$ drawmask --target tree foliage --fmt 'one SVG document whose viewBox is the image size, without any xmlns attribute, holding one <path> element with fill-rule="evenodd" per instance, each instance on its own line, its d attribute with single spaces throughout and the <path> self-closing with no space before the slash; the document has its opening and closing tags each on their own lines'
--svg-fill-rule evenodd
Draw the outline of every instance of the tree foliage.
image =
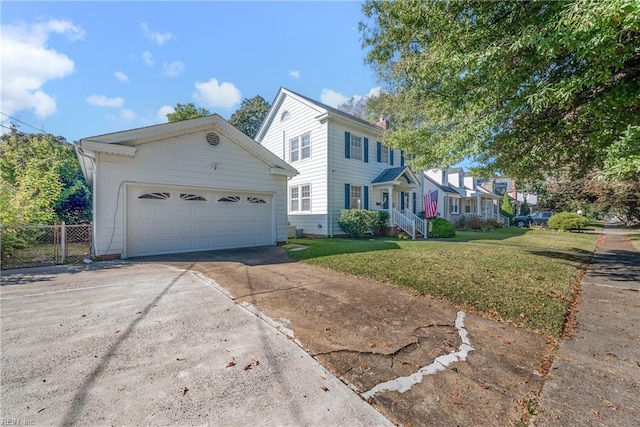
<svg viewBox="0 0 640 427">
<path fill-rule="evenodd" d="M 640 176 L 640 4 L 637 0 L 497 1 L 451 1 L 428 0 L 391 2 L 384 0 L 367 0 L 362 8 L 366 19 L 360 26 L 368 61 L 387 85 L 387 91 L 380 96 L 376 108 L 391 119 L 393 129 L 386 142 L 418 155 L 413 162 L 419 167 L 445 167 L 470 157 L 484 165 L 487 172 L 498 171 L 510 176 L 540 178 L 563 167 L 570 167 L 572 176 L 582 176 L 597 168 L 607 179 L 630 179 Z"/>
<path fill-rule="evenodd" d="M 67 143 L 62 137 L 45 134 L 25 134 L 13 128 L 9 134 L 2 135 L 0 149 L 0 171 L 1 177 L 0 190 L 0 222 L 4 225 L 29 224 L 39 223 L 47 224 L 59 221 L 74 223 L 88 221 L 91 216 L 91 193 L 84 180 L 72 145 Z"/>
<path fill-rule="evenodd" d="M 167 114 L 167 118 L 169 122 L 174 122 L 192 119 L 206 116 L 211 114 L 208 110 L 203 107 L 196 108 L 193 103 L 183 104 L 177 103 L 174 108 L 174 112 Z"/>
<path fill-rule="evenodd" d="M 524 200 L 520 207 L 520 211 L 519 215 L 521 216 L 525 216 L 530 214 L 531 212 L 531 210 L 526 200 Z"/>
<path fill-rule="evenodd" d="M 337 106 L 337 109 L 351 115 L 359 118 L 363 120 L 367 120 L 371 118 L 368 115 L 367 105 L 370 98 L 368 97 L 358 97 L 352 96 L 351 98 Z"/>
<path fill-rule="evenodd" d="M 514 217 L 514 209 L 509 196 L 507 192 L 505 192 L 503 196 L 503 200 L 502 201 L 500 210 L 502 215 L 510 219 Z"/>
<path fill-rule="evenodd" d="M 241 105 L 231 116 L 229 120 L 231 124 L 251 138 L 254 138 L 258 131 L 271 106 L 263 97 L 258 95 L 252 98 L 246 98 L 242 100 Z"/>
</svg>

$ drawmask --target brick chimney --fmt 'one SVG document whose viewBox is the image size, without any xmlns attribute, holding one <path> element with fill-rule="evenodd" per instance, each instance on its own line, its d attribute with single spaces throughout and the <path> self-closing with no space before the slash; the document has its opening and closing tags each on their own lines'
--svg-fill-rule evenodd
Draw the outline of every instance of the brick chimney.
<svg viewBox="0 0 640 427">
<path fill-rule="evenodd" d="M 374 124 L 377 126 L 383 129 L 388 130 L 389 128 L 389 121 L 384 117 L 380 117 L 378 121 Z"/>
</svg>

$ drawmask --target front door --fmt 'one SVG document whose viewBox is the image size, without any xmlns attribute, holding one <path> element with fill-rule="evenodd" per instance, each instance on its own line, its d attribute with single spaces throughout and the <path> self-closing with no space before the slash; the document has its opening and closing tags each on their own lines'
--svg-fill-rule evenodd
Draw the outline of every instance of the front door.
<svg viewBox="0 0 640 427">
<path fill-rule="evenodd" d="M 383 205 L 383 209 L 388 209 L 389 207 L 389 194 L 388 192 L 384 192 L 382 193 Z"/>
</svg>

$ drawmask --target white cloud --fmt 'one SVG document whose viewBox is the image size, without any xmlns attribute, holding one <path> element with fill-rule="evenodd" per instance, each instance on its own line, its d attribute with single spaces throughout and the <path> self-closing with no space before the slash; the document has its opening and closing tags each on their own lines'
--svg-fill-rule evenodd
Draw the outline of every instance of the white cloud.
<svg viewBox="0 0 640 427">
<path fill-rule="evenodd" d="M 301 75 L 299 70 L 292 70 L 291 72 L 290 70 L 290 75 L 292 78 L 299 79 Z"/>
<path fill-rule="evenodd" d="M 123 109 L 119 111 L 119 118 L 124 122 L 130 122 L 136 119 L 137 115 L 132 110 L 128 109 Z"/>
<path fill-rule="evenodd" d="M 118 71 L 114 73 L 114 75 L 118 81 L 123 82 L 130 82 L 130 79 L 124 72 Z"/>
<path fill-rule="evenodd" d="M 142 59 L 146 64 L 150 66 L 154 64 L 155 62 L 155 61 L 151 52 L 147 51 L 144 51 L 142 55 Z"/>
<path fill-rule="evenodd" d="M 376 97 L 380 95 L 382 88 L 379 86 L 375 87 L 373 87 L 366 96 L 369 97 Z"/>
<path fill-rule="evenodd" d="M 360 95 L 356 94 L 348 97 L 341 93 L 335 91 L 331 89 L 323 89 L 321 92 L 320 101 L 325 104 L 331 106 L 335 108 L 342 104 L 346 102 L 352 97 L 357 101 L 367 97 L 379 96 L 381 90 L 381 86 L 371 88 L 367 95 Z"/>
<path fill-rule="evenodd" d="M 241 101 L 241 93 L 232 83 L 226 82 L 219 84 L 216 78 L 212 78 L 207 82 L 196 82 L 195 85 L 196 90 L 193 94 L 193 98 L 201 103 L 204 107 L 216 107 L 229 108 Z"/>
<path fill-rule="evenodd" d="M 174 107 L 166 105 L 164 106 L 163 106 L 157 111 L 156 116 L 156 123 L 164 123 L 168 122 L 167 115 L 167 114 L 175 112 L 175 111 Z"/>
<path fill-rule="evenodd" d="M 159 46 L 162 46 L 166 42 L 172 39 L 175 39 L 175 35 L 170 32 L 162 33 L 156 32 L 151 30 L 145 22 L 141 23 L 141 27 L 146 37 L 151 40 Z"/>
<path fill-rule="evenodd" d="M 185 64 L 180 61 L 175 61 L 170 63 L 163 63 L 163 67 L 162 74 L 165 77 L 178 77 L 185 69 Z"/>
<path fill-rule="evenodd" d="M 322 89 L 320 99 L 321 102 L 334 108 L 348 100 L 348 97 L 340 93 L 330 89 Z"/>
<path fill-rule="evenodd" d="M 74 62 L 67 56 L 55 50 L 48 46 L 49 39 L 52 34 L 64 34 L 70 41 L 81 40 L 84 36 L 84 30 L 70 21 L 53 19 L 46 21 L 41 21 L 34 24 L 0 25 L 0 31 L 3 35 L 0 39 L 0 49 L 2 53 L 2 73 L 0 79 L 0 107 L 2 112 L 11 115 L 18 111 L 27 110 L 33 110 L 36 116 L 43 118 L 51 115 L 57 111 L 56 100 L 42 89 L 43 85 L 50 80 L 63 78 L 73 73 L 75 69 Z"/>
<path fill-rule="evenodd" d="M 123 106 L 125 101 L 124 99 L 120 97 L 112 98 L 108 98 L 102 95 L 91 94 L 86 100 L 87 103 L 94 106 L 103 107 L 114 107 L 118 108 Z"/>
</svg>

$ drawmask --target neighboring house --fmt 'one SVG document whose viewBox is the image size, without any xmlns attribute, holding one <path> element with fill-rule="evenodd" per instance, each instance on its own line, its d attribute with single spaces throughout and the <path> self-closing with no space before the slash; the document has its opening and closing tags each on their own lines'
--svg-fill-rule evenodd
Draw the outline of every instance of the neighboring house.
<svg viewBox="0 0 640 427">
<path fill-rule="evenodd" d="M 482 180 L 465 173 L 462 168 L 452 168 L 448 169 L 435 169 L 424 171 L 424 177 L 423 181 L 424 195 L 438 189 L 438 215 L 454 223 L 464 216 L 479 216 L 485 219 L 495 219 L 506 223 L 506 219 L 499 214 L 504 192 L 497 192 L 492 180 Z"/>
<path fill-rule="evenodd" d="M 402 151 L 388 147 L 381 143 L 382 135 L 388 124 L 383 118 L 377 125 L 370 123 L 282 87 L 277 94 L 270 110 L 256 136 L 256 141 L 298 170 L 299 174 L 288 181 L 288 216 L 290 224 L 306 234 L 328 236 L 343 234 L 338 225 L 338 219 L 341 209 L 358 208 L 389 211 L 392 225 L 412 223 L 410 235 L 415 236 L 416 219 L 412 215 L 423 210 L 421 183 L 405 162 Z"/>
<path fill-rule="evenodd" d="M 287 180 L 297 174 L 295 169 L 228 123 L 217 114 L 210 116 L 85 138 L 75 146 L 83 172 L 93 191 L 94 256 L 111 258 L 269 245 L 287 241 Z"/>
</svg>

